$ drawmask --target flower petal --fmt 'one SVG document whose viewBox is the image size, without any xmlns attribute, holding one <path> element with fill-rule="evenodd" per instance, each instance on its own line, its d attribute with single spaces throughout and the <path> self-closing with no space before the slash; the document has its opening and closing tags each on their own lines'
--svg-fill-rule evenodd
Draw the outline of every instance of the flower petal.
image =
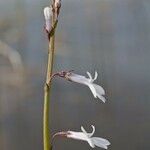
<svg viewBox="0 0 150 150">
<path fill-rule="evenodd" d="M 83 126 L 81 126 L 81 131 L 86 134 L 87 134 L 87 133 Z"/>
<path fill-rule="evenodd" d="M 103 96 L 105 93 L 104 89 L 100 86 L 96 84 L 93 84 L 94 89 L 95 87 L 96 95 L 96 99 L 98 97 L 100 99 L 105 103 L 106 100 L 104 96 Z"/>
<path fill-rule="evenodd" d="M 91 83 L 93 80 L 93 79 L 90 73 L 88 72 L 86 72 L 90 80 Z"/>
<path fill-rule="evenodd" d="M 94 84 L 88 83 L 87 85 L 90 89 L 93 94 L 93 95 L 96 99 L 97 95 L 96 90 L 93 85 Z"/>
<path fill-rule="evenodd" d="M 68 75 L 67 78 L 74 82 L 81 83 L 79 84 L 84 84 L 90 81 L 88 80 L 90 79 L 88 79 L 84 76 L 72 73 Z"/>
<path fill-rule="evenodd" d="M 95 145 L 102 148 L 107 149 L 108 147 L 106 146 L 110 145 L 110 142 L 108 140 L 98 137 L 92 137 L 91 139 L 94 145 Z"/>
<path fill-rule="evenodd" d="M 97 79 L 98 75 L 97 71 L 95 71 L 95 75 L 93 81 L 95 81 Z"/>
<path fill-rule="evenodd" d="M 93 125 L 91 125 L 92 128 L 92 132 L 87 135 L 90 137 L 92 137 L 95 132 L 95 126 Z"/>
<path fill-rule="evenodd" d="M 104 88 L 99 85 L 93 83 L 94 89 L 95 87 L 96 93 L 98 93 L 100 95 L 105 95 L 105 90 L 103 89 Z"/>
<path fill-rule="evenodd" d="M 101 95 L 97 95 L 97 97 L 105 103 L 106 101 L 105 97 L 104 97 Z"/>
<path fill-rule="evenodd" d="M 88 138 L 87 141 L 89 145 L 93 148 L 95 147 L 94 143 L 93 143 L 91 138 Z"/>
<path fill-rule="evenodd" d="M 67 138 L 71 138 L 72 139 L 84 141 L 88 142 L 91 147 L 94 148 L 95 146 L 92 141 L 91 138 L 88 137 L 88 132 L 87 134 L 85 130 L 82 126 L 84 132 L 86 133 L 80 132 L 68 131 L 69 135 L 68 133 Z"/>
<path fill-rule="evenodd" d="M 82 132 L 68 131 L 69 135 L 68 133 L 67 137 L 70 138 L 78 140 L 87 141 L 88 137 L 87 134 L 85 134 Z"/>
<path fill-rule="evenodd" d="M 51 25 L 51 20 L 52 12 L 52 8 L 50 7 L 45 7 L 44 10 L 45 23 L 45 27 L 48 32 L 50 31 Z"/>
<path fill-rule="evenodd" d="M 45 20 L 47 20 L 51 19 L 52 13 L 52 8 L 50 7 L 45 7 L 44 10 L 44 14 Z"/>
<path fill-rule="evenodd" d="M 91 125 L 92 129 L 92 132 L 91 133 L 87 133 L 87 131 L 83 128 L 85 127 L 81 126 L 81 131 L 87 135 L 88 135 L 88 137 L 94 136 L 93 135 L 95 132 L 95 126 L 93 125 Z"/>
<path fill-rule="evenodd" d="M 92 83 L 97 79 L 98 75 L 97 71 L 95 71 L 95 74 L 93 79 L 91 73 L 87 72 L 87 74 L 89 78 L 89 82 Z"/>
</svg>

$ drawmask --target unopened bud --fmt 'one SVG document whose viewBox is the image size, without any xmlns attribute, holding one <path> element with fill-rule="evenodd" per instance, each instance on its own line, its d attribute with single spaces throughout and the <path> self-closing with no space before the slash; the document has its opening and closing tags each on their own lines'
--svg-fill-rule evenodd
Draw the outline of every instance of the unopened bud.
<svg viewBox="0 0 150 150">
<path fill-rule="evenodd" d="M 54 3 L 55 8 L 60 8 L 61 6 L 61 0 L 55 0 L 55 5 Z"/>
<path fill-rule="evenodd" d="M 51 22 L 52 12 L 52 8 L 50 7 L 45 7 L 44 10 L 45 23 L 45 27 L 48 32 L 50 32 L 51 26 Z"/>
<path fill-rule="evenodd" d="M 55 0 L 54 7 L 56 13 L 56 17 L 58 17 L 60 10 L 61 4 L 61 0 Z"/>
</svg>

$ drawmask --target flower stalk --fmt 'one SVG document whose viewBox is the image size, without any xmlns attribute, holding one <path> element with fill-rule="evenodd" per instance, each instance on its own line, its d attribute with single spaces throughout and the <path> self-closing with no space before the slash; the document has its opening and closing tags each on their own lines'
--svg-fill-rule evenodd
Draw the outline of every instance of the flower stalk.
<svg viewBox="0 0 150 150">
<path fill-rule="evenodd" d="M 95 148 L 96 146 L 102 148 L 107 149 L 110 144 L 110 142 L 106 139 L 98 137 L 93 137 L 93 136 L 95 132 L 95 127 L 91 124 L 92 129 L 93 129 L 91 133 L 88 133 L 81 125 L 81 132 L 71 131 L 66 131 L 58 132 L 51 137 L 50 126 L 50 116 L 49 118 L 50 110 L 50 103 L 51 93 L 52 79 L 57 76 L 65 79 L 69 81 L 77 83 L 88 86 L 92 93 L 94 97 L 94 98 L 98 98 L 104 102 L 104 104 L 106 100 L 104 96 L 105 92 L 103 88 L 99 85 L 94 83 L 98 76 L 98 74 L 95 70 L 95 74 L 93 78 L 89 72 L 87 72 L 88 77 L 81 75 L 73 73 L 73 70 L 68 71 L 64 71 L 53 73 L 54 58 L 55 52 L 55 31 L 57 26 L 58 20 L 58 16 L 60 11 L 61 5 L 61 0 L 52 0 L 52 5 L 51 3 L 50 7 L 46 7 L 44 8 L 45 26 L 45 31 L 46 31 L 49 43 L 48 46 L 48 55 L 47 68 L 46 79 L 44 89 L 44 100 L 43 121 L 43 150 L 52 150 L 53 141 L 56 136 L 64 137 L 82 141 L 86 141 L 91 146 L 89 147 Z"/>
<path fill-rule="evenodd" d="M 49 19 L 51 23 L 51 24 L 46 24 L 46 28 L 45 27 L 48 37 L 49 41 L 48 56 L 47 68 L 46 79 L 44 89 L 44 102 L 43 119 L 43 149 L 46 150 L 51 150 L 52 148 L 50 130 L 50 119 L 49 121 L 50 106 L 51 88 L 51 79 L 53 72 L 54 57 L 55 47 L 55 31 L 57 24 L 57 19 L 55 19 L 56 14 L 55 13 L 55 8 L 53 3 L 51 7 L 50 5 L 50 9 L 52 6 L 52 12 L 49 12 L 49 9 L 46 13 L 45 10 L 44 8 L 44 10 L 45 20 Z M 51 14 L 45 14 L 47 13 L 53 13 Z M 47 27 L 47 25 L 49 25 L 49 27 Z M 52 2 L 55 3 L 55 1 Z M 46 30 L 49 29 L 51 30 Z"/>
</svg>

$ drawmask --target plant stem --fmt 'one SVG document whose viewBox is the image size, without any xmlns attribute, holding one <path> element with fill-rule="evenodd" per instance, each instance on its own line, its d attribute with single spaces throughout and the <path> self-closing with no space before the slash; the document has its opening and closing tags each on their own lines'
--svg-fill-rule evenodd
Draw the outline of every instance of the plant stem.
<svg viewBox="0 0 150 150">
<path fill-rule="evenodd" d="M 50 150 L 50 145 L 51 147 L 50 142 L 50 138 L 49 123 L 49 102 L 50 92 L 49 94 L 50 89 L 48 85 L 46 84 L 45 83 L 44 94 L 44 105 L 43 120 L 43 138 L 44 146 L 44 150 Z"/>
<path fill-rule="evenodd" d="M 43 120 L 43 138 L 44 146 L 44 150 L 51 150 L 52 148 L 51 140 L 50 135 L 49 115 L 50 109 L 50 104 L 51 88 L 51 78 L 53 71 L 53 63 L 54 57 L 55 41 L 55 30 L 54 28 L 54 33 L 51 35 L 49 43 L 48 56 L 47 71 L 46 78 L 46 82 L 44 88 L 44 103 Z M 52 26 L 53 26 L 55 21 L 55 16 L 53 12 L 52 22 Z"/>
</svg>

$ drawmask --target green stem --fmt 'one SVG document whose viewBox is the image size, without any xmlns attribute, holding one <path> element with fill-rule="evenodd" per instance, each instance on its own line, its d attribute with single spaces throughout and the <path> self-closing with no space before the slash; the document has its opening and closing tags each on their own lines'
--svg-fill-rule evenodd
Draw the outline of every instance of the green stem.
<svg viewBox="0 0 150 150">
<path fill-rule="evenodd" d="M 53 35 L 51 35 L 49 43 L 48 58 L 47 70 L 46 81 L 44 89 L 44 103 L 43 120 L 43 138 L 44 146 L 44 150 L 51 150 L 52 148 L 51 140 L 50 135 L 49 115 L 50 109 L 50 105 L 51 83 L 51 78 L 53 71 L 53 64 L 54 56 L 55 40 L 55 29 Z M 54 24 L 54 14 L 52 18 L 53 26 Z"/>
<path fill-rule="evenodd" d="M 49 91 L 50 91 L 49 85 L 45 84 L 44 95 L 44 105 L 43 120 L 43 134 L 44 146 L 44 150 L 50 150 L 50 138 L 49 123 L 49 99 L 50 95 Z"/>
</svg>

